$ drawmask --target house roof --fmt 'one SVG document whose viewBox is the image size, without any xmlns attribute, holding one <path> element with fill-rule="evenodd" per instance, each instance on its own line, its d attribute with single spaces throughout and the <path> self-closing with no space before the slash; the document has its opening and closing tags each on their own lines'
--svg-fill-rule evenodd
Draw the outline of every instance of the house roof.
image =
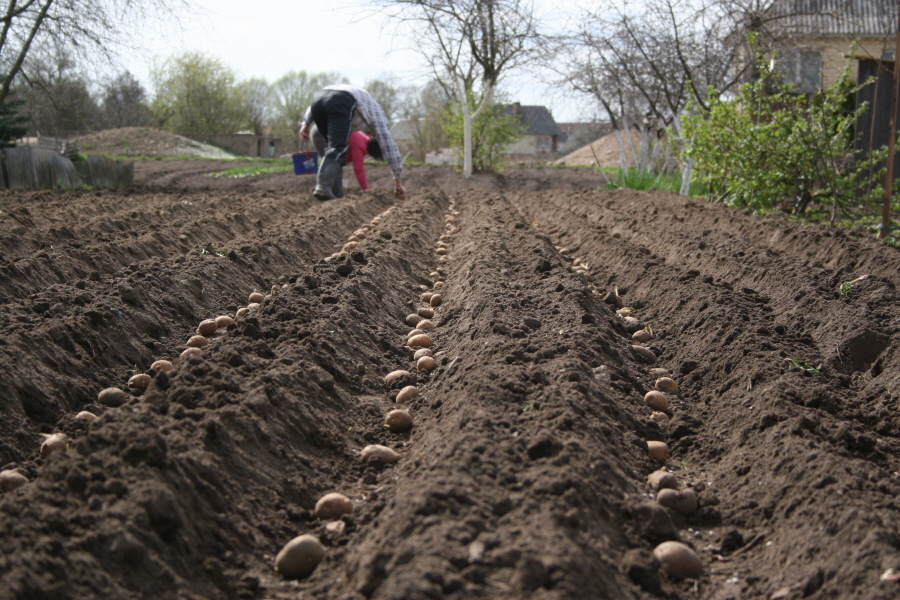
<svg viewBox="0 0 900 600">
<path fill-rule="evenodd" d="M 547 108 L 543 106 L 532 106 L 520 105 L 519 110 L 521 115 L 524 128 L 523 135 L 560 135 L 562 132 Z M 500 114 L 507 115 L 513 114 L 513 107 L 516 105 L 506 105 Z"/>
<path fill-rule="evenodd" d="M 885 36 L 892 38 L 896 29 L 897 7 L 896 0 L 776 0 L 767 12 L 768 16 L 779 16 L 784 17 L 770 23 L 777 29 L 782 28 L 787 34 L 804 35 L 880 37 Z"/>
</svg>

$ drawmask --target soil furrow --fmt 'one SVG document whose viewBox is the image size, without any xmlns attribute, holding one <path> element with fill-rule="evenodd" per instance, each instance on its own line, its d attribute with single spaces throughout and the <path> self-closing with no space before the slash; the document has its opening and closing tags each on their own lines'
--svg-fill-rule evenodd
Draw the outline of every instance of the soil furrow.
<svg viewBox="0 0 900 600">
<path fill-rule="evenodd" d="M 27 484 L 0 494 L 0 598 L 332 598 L 345 600 L 439 598 L 893 598 L 900 540 L 897 315 L 897 251 L 850 235 L 655 192 L 599 191 L 600 180 L 589 171 L 526 168 L 463 180 L 451 171 L 431 166 L 404 170 L 410 197 L 398 203 L 377 192 L 319 204 L 301 192 L 312 180 L 277 173 L 234 182 L 204 175 L 232 165 L 218 161 L 137 164 L 138 187 L 123 193 L 5 192 L 0 199 L 0 407 L 0 470 L 25 475 Z M 681 514 L 659 504 L 646 479 L 659 466 L 647 455 L 648 440 L 668 443 L 667 469 L 699 500 L 699 511 Z M 407 316 L 424 307 L 419 295 L 433 288 L 433 272 L 443 284 L 431 335 L 436 369 L 418 370 L 407 341 Z M 299 534 L 315 534 L 327 551 L 311 576 L 293 581 L 272 570 L 276 552 Z M 283 286 L 212 339 L 199 356 L 176 359 L 200 320 L 244 307 L 253 288 L 268 293 L 273 284 Z M 153 374 L 151 386 L 116 409 L 96 403 L 99 389 L 124 382 L 158 358 L 175 358 L 173 372 Z M 662 573 L 651 551 L 666 540 L 681 540 L 700 554 L 704 575 L 681 580 Z M 644 397 L 658 379 L 648 369 L 666 368 L 681 389 L 668 397 L 668 422 L 652 416 Z M 411 431 L 392 433 L 382 423 L 405 385 L 416 385 L 420 395 L 404 405 L 415 421 Z M 331 491 L 347 495 L 355 509 L 334 522 L 315 518 L 315 501 Z M 364 463 L 359 452 L 374 443 L 400 453 L 397 464 Z M 632 332 L 651 326 L 652 365 L 633 351 Z M 69 451 L 40 456 L 41 434 L 68 434 Z M 628 322 L 603 297 L 615 286 L 640 324 Z M 387 169 L 370 172 L 372 186 L 390 189 Z M 367 223 L 366 236 L 337 253 L 353 232 Z M 411 373 L 389 387 L 383 377 L 399 368 Z M 101 416 L 92 425 L 73 416 L 84 408 Z"/>
</svg>

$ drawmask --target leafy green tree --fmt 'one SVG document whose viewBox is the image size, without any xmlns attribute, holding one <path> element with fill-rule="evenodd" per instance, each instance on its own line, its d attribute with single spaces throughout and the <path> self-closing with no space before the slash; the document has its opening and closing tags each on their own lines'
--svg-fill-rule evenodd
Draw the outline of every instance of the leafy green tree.
<svg viewBox="0 0 900 600">
<path fill-rule="evenodd" d="M 10 94 L 4 101 L 0 102 L 0 147 L 10 147 L 14 146 L 16 140 L 27 134 L 28 130 L 28 117 L 23 115 L 21 111 L 25 101 Z M 0 76 L 1 82 L 3 76 Z"/>
<path fill-rule="evenodd" d="M 195 52 L 190 52 L 171 58 L 150 72 L 155 92 L 151 105 L 151 111 L 161 128 L 180 134 L 231 134 L 248 126 L 248 121 L 243 100 L 237 87 L 235 73 L 220 61 Z"/>
<path fill-rule="evenodd" d="M 503 106 L 499 104 L 491 104 L 480 113 L 471 123 L 472 172 L 489 172 L 502 170 L 503 154 L 521 134 L 522 127 L 519 117 L 515 115 L 502 115 Z M 463 147 L 465 132 L 464 124 L 465 114 L 458 103 L 452 103 L 445 117 L 444 125 L 450 145 L 458 149 Z M 472 109 L 480 103 L 481 99 L 470 94 L 468 108 Z M 461 153 L 460 160 L 464 159 Z"/>
<path fill-rule="evenodd" d="M 865 106 L 847 111 L 846 97 L 855 92 L 847 70 L 835 85 L 808 96 L 792 93 L 790 86 L 778 84 L 777 75 L 760 59 L 757 66 L 760 76 L 756 81 L 743 85 L 736 99 L 717 97 L 712 93 L 708 111 L 695 113 L 683 119 L 684 139 L 689 141 L 683 155 L 692 160 L 701 182 L 707 185 L 711 196 L 733 206 L 769 209 L 786 202 L 793 205 L 795 214 L 802 214 L 811 201 L 823 202 L 832 204 L 832 223 L 846 206 L 879 197 L 882 189 L 877 182 L 884 177 L 872 166 L 884 160 L 884 148 L 867 156 L 857 156 L 853 149 L 853 127 Z"/>
</svg>

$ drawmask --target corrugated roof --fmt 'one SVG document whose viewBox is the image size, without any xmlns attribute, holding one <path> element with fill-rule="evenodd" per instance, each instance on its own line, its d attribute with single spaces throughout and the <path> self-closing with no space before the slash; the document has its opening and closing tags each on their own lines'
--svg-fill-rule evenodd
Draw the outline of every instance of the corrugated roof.
<svg viewBox="0 0 900 600">
<path fill-rule="evenodd" d="M 784 18 L 770 23 L 776 29 L 783 28 L 787 34 L 811 34 L 871 37 L 888 37 L 893 38 L 897 30 L 897 0 L 777 0 L 767 12 L 769 16 L 784 15 Z"/>
<path fill-rule="evenodd" d="M 525 130 L 523 132 L 524 135 L 560 135 L 562 132 L 547 108 L 543 106 L 532 106 L 520 105 L 519 108 Z M 507 115 L 512 114 L 513 106 L 509 105 L 503 109 L 502 114 Z"/>
</svg>

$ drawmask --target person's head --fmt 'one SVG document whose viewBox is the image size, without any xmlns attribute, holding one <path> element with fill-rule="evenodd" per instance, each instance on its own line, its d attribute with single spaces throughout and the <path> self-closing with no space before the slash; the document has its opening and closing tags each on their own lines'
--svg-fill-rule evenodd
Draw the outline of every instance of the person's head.
<svg viewBox="0 0 900 600">
<path fill-rule="evenodd" d="M 367 153 L 374 159 L 380 161 L 384 161 L 384 158 L 380 144 L 376 138 L 370 138 L 367 143 Z"/>
</svg>

